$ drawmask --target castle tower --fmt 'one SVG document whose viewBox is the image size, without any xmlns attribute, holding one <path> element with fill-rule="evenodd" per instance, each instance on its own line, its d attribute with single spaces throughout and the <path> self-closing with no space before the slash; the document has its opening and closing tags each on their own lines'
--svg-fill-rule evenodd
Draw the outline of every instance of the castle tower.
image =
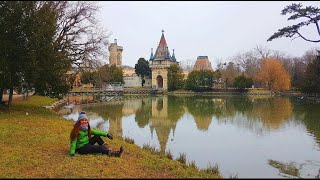
<svg viewBox="0 0 320 180">
<path fill-rule="evenodd" d="M 208 56 L 198 56 L 195 64 L 193 70 L 194 71 L 206 70 L 213 71 L 213 69 L 209 60 L 208 61 Z"/>
<path fill-rule="evenodd" d="M 153 54 L 153 49 L 151 49 L 151 53 L 149 61 L 151 70 L 152 72 L 152 79 L 151 81 L 153 90 L 154 89 L 160 89 L 167 90 L 168 88 L 167 80 L 169 79 L 167 78 L 168 72 L 168 68 L 169 68 L 171 64 L 178 64 L 178 62 L 177 62 L 174 54 L 174 50 L 173 49 L 173 54 L 171 57 L 170 55 L 164 34 L 164 30 L 162 30 L 162 36 L 161 36 L 159 44 L 154 55 Z"/>
<path fill-rule="evenodd" d="M 111 65 L 115 64 L 117 66 L 121 66 L 122 64 L 122 54 L 123 48 L 122 46 L 118 46 L 117 43 L 117 39 L 114 39 L 114 43 L 111 43 L 109 47 L 108 46 L 109 54 L 110 54 L 109 57 L 109 64 Z"/>
</svg>

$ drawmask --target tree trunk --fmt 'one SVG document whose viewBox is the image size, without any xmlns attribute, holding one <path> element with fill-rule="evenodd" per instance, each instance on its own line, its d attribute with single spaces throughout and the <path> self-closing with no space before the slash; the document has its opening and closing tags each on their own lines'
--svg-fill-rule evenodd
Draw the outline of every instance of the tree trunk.
<svg viewBox="0 0 320 180">
<path fill-rule="evenodd" d="M 8 110 L 10 110 L 11 102 L 12 104 L 13 91 L 13 87 L 11 87 L 10 90 L 8 104 Z"/>
<path fill-rule="evenodd" d="M 4 103 L 3 102 L 3 88 L 0 88 L 0 104 Z"/>
</svg>

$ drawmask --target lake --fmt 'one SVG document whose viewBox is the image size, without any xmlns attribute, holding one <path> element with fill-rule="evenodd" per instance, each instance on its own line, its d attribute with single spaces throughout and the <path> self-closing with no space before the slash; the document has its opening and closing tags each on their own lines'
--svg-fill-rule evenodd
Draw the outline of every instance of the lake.
<svg viewBox="0 0 320 180">
<path fill-rule="evenodd" d="M 209 165 L 217 164 L 222 175 L 226 178 L 233 176 L 240 178 L 277 178 L 290 177 L 314 178 L 319 176 L 320 166 L 320 104 L 303 101 L 296 97 L 258 96 L 226 96 L 222 97 L 212 96 L 175 96 L 166 95 L 162 96 L 145 96 L 135 97 L 131 96 L 109 97 L 116 100 L 92 104 L 85 104 L 66 107 L 61 108 L 58 113 L 68 120 L 76 120 L 80 111 L 86 111 L 91 127 L 109 132 L 115 137 L 128 137 L 141 147 L 145 144 L 155 147 L 162 152 L 170 151 L 175 159 L 182 153 L 186 154 L 187 162 L 194 161 L 198 168 L 205 168 Z M 100 99 L 105 97 L 80 97 L 80 99 Z"/>
</svg>

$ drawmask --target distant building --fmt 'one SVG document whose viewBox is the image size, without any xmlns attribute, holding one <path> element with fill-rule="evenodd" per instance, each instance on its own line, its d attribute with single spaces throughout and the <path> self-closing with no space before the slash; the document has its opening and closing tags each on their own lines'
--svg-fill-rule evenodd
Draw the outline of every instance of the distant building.
<svg viewBox="0 0 320 180">
<path fill-rule="evenodd" d="M 136 74 L 134 74 L 130 76 L 123 76 L 124 82 L 124 86 L 125 88 L 136 87 L 142 87 L 142 81 L 141 77 L 140 77 Z M 145 76 L 145 80 L 144 87 L 151 87 L 151 79 L 149 77 Z"/>
<path fill-rule="evenodd" d="M 165 38 L 163 29 L 162 31 L 162 35 L 158 46 L 154 55 L 153 54 L 153 48 L 151 48 L 151 53 L 149 61 L 149 65 L 151 69 L 152 73 L 151 82 L 152 80 L 152 88 L 155 89 L 162 89 L 167 90 L 168 88 L 167 79 L 168 81 L 168 68 L 169 68 L 171 64 L 178 64 L 175 57 L 174 50 L 173 48 L 173 53 L 171 57 L 170 54 Z"/>
<path fill-rule="evenodd" d="M 212 65 L 211 64 L 209 60 L 208 61 L 208 56 L 198 56 L 194 66 L 193 69 L 193 71 L 208 70 L 213 71 Z"/>
<path fill-rule="evenodd" d="M 141 87 L 142 85 L 142 81 L 141 77 L 138 76 L 135 72 L 135 68 L 128 66 L 124 65 L 122 66 L 123 72 L 124 86 L 125 88 L 136 87 Z M 144 87 L 151 87 L 151 78 L 147 76 L 145 76 L 145 82 Z"/>
<path fill-rule="evenodd" d="M 117 39 L 114 39 L 114 43 L 111 43 L 108 49 L 109 51 L 109 64 L 112 65 L 121 66 L 122 64 L 122 56 L 123 48 L 122 46 L 118 46 L 117 43 Z"/>
<path fill-rule="evenodd" d="M 121 66 L 123 70 L 123 76 L 133 76 L 131 75 L 135 74 L 135 68 L 131 67 L 132 66 L 123 65 Z"/>
</svg>

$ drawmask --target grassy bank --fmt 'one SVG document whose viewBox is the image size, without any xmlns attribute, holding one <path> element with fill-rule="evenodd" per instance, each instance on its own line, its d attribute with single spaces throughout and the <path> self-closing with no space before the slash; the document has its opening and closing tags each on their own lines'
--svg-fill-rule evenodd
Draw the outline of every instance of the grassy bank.
<svg viewBox="0 0 320 180">
<path fill-rule="evenodd" d="M 1 149 L 0 158 L 0 178 L 222 178 L 218 175 L 208 170 L 197 170 L 195 167 L 186 165 L 176 160 L 170 160 L 167 156 L 163 155 L 155 154 L 146 149 L 142 149 L 138 146 L 127 142 L 121 139 L 110 140 L 104 137 L 103 138 L 111 148 L 118 148 L 122 145 L 125 150 L 120 158 L 110 157 L 102 155 L 81 155 L 77 154 L 73 157 L 68 157 L 69 149 L 69 134 L 72 128 L 72 122 L 64 119 L 52 112 L 42 107 L 51 103 L 57 100 L 38 96 L 32 96 L 27 100 L 15 101 L 9 113 L 0 111 L 0 145 Z"/>
</svg>

